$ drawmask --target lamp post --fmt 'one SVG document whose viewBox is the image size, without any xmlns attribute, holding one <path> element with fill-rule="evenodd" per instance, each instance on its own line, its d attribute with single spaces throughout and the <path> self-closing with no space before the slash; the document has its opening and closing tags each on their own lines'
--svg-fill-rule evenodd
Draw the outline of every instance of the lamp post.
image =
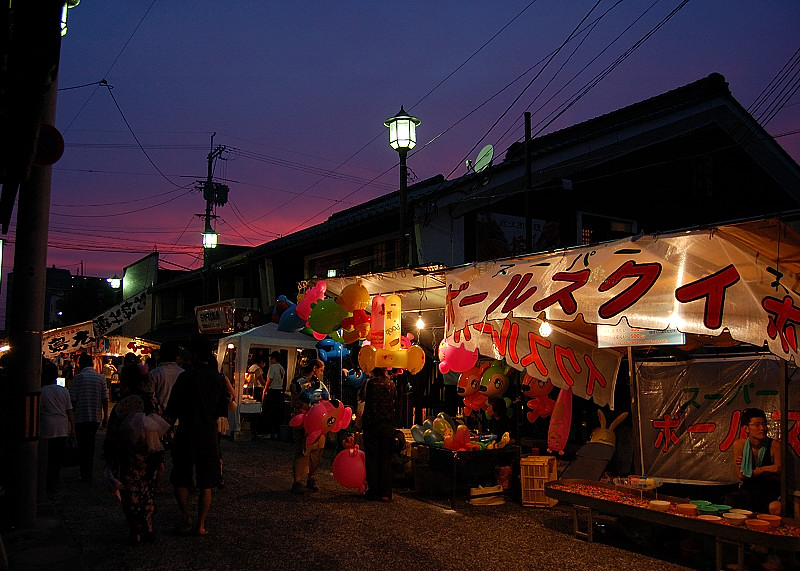
<svg viewBox="0 0 800 571">
<path fill-rule="evenodd" d="M 406 238 L 406 224 L 407 180 L 408 176 L 406 164 L 407 152 L 416 145 L 416 127 L 421 123 L 418 118 L 408 115 L 402 105 L 398 113 L 384 122 L 385 126 L 389 128 L 389 145 L 399 153 L 400 161 L 400 184 L 399 193 L 400 209 L 399 223 L 401 254 L 401 266 L 405 267 L 407 263 L 408 248 Z"/>
<path fill-rule="evenodd" d="M 106 278 L 106 280 L 109 284 L 112 289 L 116 290 L 120 288 L 121 286 L 121 280 L 115 273 L 114 276 L 110 278 Z"/>
</svg>

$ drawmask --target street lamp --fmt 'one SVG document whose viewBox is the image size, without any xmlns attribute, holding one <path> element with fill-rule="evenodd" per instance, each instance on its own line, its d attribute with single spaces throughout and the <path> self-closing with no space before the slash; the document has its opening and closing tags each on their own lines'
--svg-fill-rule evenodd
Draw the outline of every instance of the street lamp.
<svg viewBox="0 0 800 571">
<path fill-rule="evenodd" d="M 119 289 L 121 286 L 121 281 L 122 281 L 116 274 L 112 277 L 106 279 L 112 289 Z"/>
<path fill-rule="evenodd" d="M 217 247 L 218 239 L 218 234 L 211 228 L 210 223 L 207 223 L 205 229 L 202 234 L 203 248 L 206 249 L 212 249 Z"/>
<path fill-rule="evenodd" d="M 385 126 L 389 128 L 390 146 L 398 152 L 400 157 L 400 187 L 399 191 L 400 209 L 400 221 L 401 265 L 405 266 L 407 261 L 406 228 L 405 220 L 406 214 L 406 203 L 407 181 L 408 175 L 406 165 L 407 152 L 416 145 L 416 127 L 421 123 L 418 118 L 408 115 L 402 106 L 398 113 L 384 122 Z"/>
</svg>

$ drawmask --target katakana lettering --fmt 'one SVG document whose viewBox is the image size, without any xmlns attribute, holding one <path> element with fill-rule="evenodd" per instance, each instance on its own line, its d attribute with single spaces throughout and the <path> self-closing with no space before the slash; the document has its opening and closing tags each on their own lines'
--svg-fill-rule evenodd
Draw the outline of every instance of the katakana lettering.
<svg viewBox="0 0 800 571">
<path fill-rule="evenodd" d="M 745 403 L 749 405 L 751 401 L 749 394 L 749 388 L 754 387 L 756 383 L 750 382 L 752 383 L 742 385 L 738 387 L 736 392 L 726 404 L 731 404 L 741 392 L 743 392 Z"/>
<path fill-rule="evenodd" d="M 662 420 L 655 420 L 651 421 L 654 428 L 659 430 L 658 434 L 654 443 L 654 448 L 661 448 L 661 451 L 665 453 L 669 451 L 670 445 L 678 444 L 678 438 L 673 430 L 678 427 L 680 423 L 680 417 L 672 418 L 670 414 L 666 412 Z"/>
<path fill-rule="evenodd" d="M 800 322 L 800 311 L 794 304 L 791 296 L 785 296 L 782 301 L 769 297 L 762 299 L 762 307 L 770 314 L 768 318 L 767 333 L 770 338 L 774 340 L 779 335 L 783 351 L 787 352 L 791 349 L 792 352 L 797 352 L 797 343 L 796 324 Z"/>
<path fill-rule="evenodd" d="M 552 344 L 549 340 L 534 333 L 528 333 L 528 342 L 530 353 L 525 357 L 521 359 L 520 363 L 524 368 L 531 364 L 535 364 L 537 371 L 543 376 L 548 376 L 548 370 L 540 356 L 538 347 L 542 347 L 546 349 L 550 348 Z"/>
<path fill-rule="evenodd" d="M 553 281 L 567 281 L 573 283 L 567 286 L 553 294 L 542 299 L 535 303 L 533 307 L 534 311 L 542 311 L 555 303 L 559 303 L 564 312 L 569 315 L 574 314 L 577 308 L 577 303 L 572 293 L 587 283 L 591 273 L 590 269 L 585 269 L 574 273 L 560 272 L 556 273 L 553 277 Z"/>
<path fill-rule="evenodd" d="M 507 313 L 511 311 L 529 298 L 538 289 L 535 285 L 523 292 L 524 289 L 533 277 L 531 273 L 527 273 L 523 275 L 515 274 L 508 283 L 503 291 L 487 308 L 486 313 L 488 315 L 495 311 L 506 298 L 508 298 L 505 302 L 502 308 L 502 312 Z"/>
<path fill-rule="evenodd" d="M 680 287 L 675 292 L 675 298 L 683 304 L 705 298 L 704 317 L 704 325 L 710 329 L 718 329 L 722 323 L 726 289 L 739 282 L 740 274 L 732 264 L 725 268 L 711 275 Z"/>
<path fill-rule="evenodd" d="M 568 386 L 571 387 L 574 385 L 574 380 L 566 366 L 566 362 L 569 362 L 576 373 L 580 373 L 582 369 L 572 348 L 564 347 L 555 344 L 554 349 L 554 354 L 557 367 L 562 377 Z"/>
<path fill-rule="evenodd" d="M 700 405 L 695 400 L 699 393 L 699 387 L 695 388 L 691 388 L 685 389 L 682 391 L 692 393 L 692 398 L 687 402 L 680 406 L 680 411 L 686 408 L 690 405 L 694 406 L 694 407 L 699 409 Z"/>
<path fill-rule="evenodd" d="M 598 289 L 601 293 L 607 291 L 618 285 L 624 279 L 632 277 L 638 278 L 628 287 L 609 301 L 600 306 L 598 313 L 603 319 L 609 319 L 625 310 L 641 299 L 652 287 L 660 275 L 662 268 L 660 263 L 653 263 L 638 264 L 632 260 L 627 261 L 604 280 Z"/>
</svg>

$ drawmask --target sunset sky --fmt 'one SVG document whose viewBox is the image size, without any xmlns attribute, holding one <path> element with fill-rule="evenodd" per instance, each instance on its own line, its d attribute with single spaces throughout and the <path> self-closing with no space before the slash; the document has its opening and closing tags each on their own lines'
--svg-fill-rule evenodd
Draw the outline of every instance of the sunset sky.
<svg viewBox="0 0 800 571">
<path fill-rule="evenodd" d="M 532 111 L 534 134 L 557 130 L 679 87 L 716 72 L 725 76 L 736 99 L 757 117 L 764 112 L 753 105 L 800 47 L 800 2 L 789 0 L 598 1 L 594 0 L 350 2 L 314 1 L 84 0 L 71 11 L 61 53 L 57 126 L 66 140 L 66 153 L 53 169 L 48 264 L 93 276 L 122 275 L 122 269 L 157 248 L 164 268 L 198 268 L 201 264 L 200 234 L 205 203 L 195 184 L 206 177 L 210 143 L 227 147 L 214 166 L 214 177 L 230 187 L 229 204 L 216 210 L 220 242 L 254 246 L 327 219 L 333 213 L 397 189 L 398 154 L 389 147 L 384 121 L 401 107 L 421 119 L 417 146 L 407 160 L 413 176 L 420 180 L 439 174 L 451 179 L 466 173 L 464 162 L 486 144 L 495 145 L 497 161 L 523 134 L 523 112 Z M 796 161 L 800 158 L 800 95 L 796 94 L 783 103 L 765 127 Z M 3 276 L 12 269 L 15 226 L 12 222 L 2 268 Z M 607 72 L 582 98 L 576 96 Z"/>
</svg>

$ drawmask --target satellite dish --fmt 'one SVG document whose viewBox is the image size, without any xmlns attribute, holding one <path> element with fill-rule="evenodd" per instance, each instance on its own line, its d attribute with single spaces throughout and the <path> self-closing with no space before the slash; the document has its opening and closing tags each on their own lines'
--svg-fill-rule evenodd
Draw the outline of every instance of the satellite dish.
<svg viewBox="0 0 800 571">
<path fill-rule="evenodd" d="M 494 150 L 492 145 L 490 144 L 482 148 L 478 154 L 475 161 L 474 170 L 476 173 L 481 172 L 487 168 L 490 165 L 493 158 L 493 154 Z"/>
</svg>

